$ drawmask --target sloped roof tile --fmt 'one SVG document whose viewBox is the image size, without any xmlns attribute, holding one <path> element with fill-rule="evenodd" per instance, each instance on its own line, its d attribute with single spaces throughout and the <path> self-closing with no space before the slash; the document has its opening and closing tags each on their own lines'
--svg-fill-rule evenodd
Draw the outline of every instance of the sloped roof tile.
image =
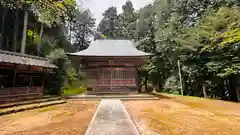
<svg viewBox="0 0 240 135">
<path fill-rule="evenodd" d="M 49 62 L 46 58 L 40 57 L 24 54 L 13 52 L 6 51 L 0 50 L 0 62 L 7 63 L 17 64 L 26 65 L 35 66 L 51 68 L 57 68 L 57 67 Z"/>
<path fill-rule="evenodd" d="M 67 55 L 78 56 L 87 56 L 112 57 L 110 56 L 117 57 L 134 57 L 145 56 L 149 56 L 153 54 L 143 52 L 137 49 L 135 44 L 132 41 L 128 40 L 97 40 L 91 44 L 88 49 L 78 52 L 74 53 L 70 53 Z"/>
</svg>

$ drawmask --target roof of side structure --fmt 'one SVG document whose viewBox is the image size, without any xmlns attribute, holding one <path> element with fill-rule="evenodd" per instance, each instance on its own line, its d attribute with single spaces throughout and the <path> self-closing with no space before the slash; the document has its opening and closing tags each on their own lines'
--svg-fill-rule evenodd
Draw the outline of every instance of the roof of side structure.
<svg viewBox="0 0 240 135">
<path fill-rule="evenodd" d="M 0 62 L 7 63 L 17 64 L 24 65 L 37 66 L 42 67 L 53 68 L 57 68 L 56 66 L 50 63 L 51 62 L 46 59 L 46 58 L 35 56 L 25 54 L 14 52 L 0 50 Z"/>
</svg>

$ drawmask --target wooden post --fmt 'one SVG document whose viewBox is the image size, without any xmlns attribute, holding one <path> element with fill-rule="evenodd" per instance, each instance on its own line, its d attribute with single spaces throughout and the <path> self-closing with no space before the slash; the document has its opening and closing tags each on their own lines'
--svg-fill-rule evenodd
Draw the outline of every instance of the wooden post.
<svg viewBox="0 0 240 135">
<path fill-rule="evenodd" d="M 32 83 L 32 76 L 30 76 L 29 87 L 31 87 Z"/>
<path fill-rule="evenodd" d="M 16 75 L 17 70 L 17 66 L 15 64 L 14 69 L 14 74 L 13 78 L 12 87 L 15 87 Z"/>
<path fill-rule="evenodd" d="M 44 85 L 45 72 L 44 74 L 43 72 L 42 79 L 42 86 L 41 93 L 39 94 L 43 95 Z"/>
<path fill-rule="evenodd" d="M 139 73 L 136 67 L 136 72 L 137 80 L 136 81 L 137 85 L 138 93 L 141 93 L 141 89 L 140 86 L 141 86 L 140 82 Z"/>
<path fill-rule="evenodd" d="M 29 92 L 29 86 L 26 87 L 27 90 L 26 94 L 30 93 Z M 30 73 L 30 66 L 28 66 L 28 73 Z M 29 83 L 30 85 L 30 81 L 29 79 Z M 28 75 L 28 77 L 29 77 L 29 76 Z"/>
<path fill-rule="evenodd" d="M 180 60 L 178 60 L 178 64 L 179 74 L 180 83 L 181 91 L 181 95 L 183 95 L 183 89 L 182 76 L 181 71 Z"/>
<path fill-rule="evenodd" d="M 110 89 L 112 92 L 112 61 L 113 60 L 109 59 L 110 71 L 110 79 L 109 77 L 110 81 Z"/>
<path fill-rule="evenodd" d="M 17 68 L 17 66 L 15 64 L 14 69 L 13 80 L 12 84 L 12 88 L 10 88 L 8 92 L 8 95 L 11 95 L 11 92 L 13 88 L 14 90 L 16 78 Z"/>
</svg>

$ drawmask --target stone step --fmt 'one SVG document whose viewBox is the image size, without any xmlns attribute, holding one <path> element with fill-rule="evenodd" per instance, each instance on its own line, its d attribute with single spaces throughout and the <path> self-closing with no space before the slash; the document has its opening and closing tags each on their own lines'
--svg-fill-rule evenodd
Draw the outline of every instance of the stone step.
<svg viewBox="0 0 240 135">
<path fill-rule="evenodd" d="M 40 103 L 31 104 L 19 106 L 10 108 L 2 109 L 0 109 L 0 116 L 3 115 L 14 113 L 20 112 L 24 111 L 29 110 L 40 108 L 46 107 L 50 106 L 55 105 L 66 103 L 66 101 L 64 100 L 58 100 L 56 101 L 52 101 Z"/>
<path fill-rule="evenodd" d="M 48 98 L 36 99 L 31 100 L 21 101 L 17 101 L 8 103 L 0 104 L 0 109 L 8 108 L 13 107 L 24 105 L 32 104 L 37 103 L 42 103 L 46 102 L 53 101 L 61 100 L 61 97 L 52 97 Z"/>
<path fill-rule="evenodd" d="M 85 101 L 100 101 L 104 99 L 120 99 L 122 101 L 129 101 L 144 100 L 158 100 L 160 99 L 156 97 L 154 98 L 76 98 L 71 100 L 78 100 L 82 101 L 80 100 Z"/>
<path fill-rule="evenodd" d="M 109 99 L 114 99 L 129 100 L 158 100 L 158 98 L 156 96 L 148 94 L 137 94 L 133 95 L 85 95 L 69 96 L 65 98 L 70 99 L 86 100 L 94 100 Z"/>
<path fill-rule="evenodd" d="M 0 98 L 0 104 L 9 103 L 15 102 L 26 101 L 40 99 L 45 99 L 53 97 L 54 96 L 48 96 L 50 95 L 45 96 L 41 95 L 35 95 L 33 96 L 29 95 L 31 96 L 26 96 L 11 98 L 13 97 Z"/>
</svg>

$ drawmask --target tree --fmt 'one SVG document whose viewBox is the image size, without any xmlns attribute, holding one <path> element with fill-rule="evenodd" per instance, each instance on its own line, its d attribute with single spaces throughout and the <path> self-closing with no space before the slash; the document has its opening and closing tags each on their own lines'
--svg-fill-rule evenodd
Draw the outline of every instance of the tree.
<svg viewBox="0 0 240 135">
<path fill-rule="evenodd" d="M 72 69 L 70 61 L 69 62 L 68 58 L 63 49 L 56 49 L 47 56 L 51 61 L 53 63 L 58 66 L 58 68 L 55 75 L 52 75 L 48 78 L 52 81 L 49 81 L 46 85 L 47 88 L 49 93 L 47 94 L 60 95 L 61 93 L 61 91 L 63 87 L 65 82 L 68 81 L 69 81 L 69 78 L 71 78 L 74 80 L 77 79 L 71 76 L 76 76 L 76 72 Z M 73 74 L 75 75 L 72 75 Z M 70 80 L 71 81 L 71 79 Z"/>
<path fill-rule="evenodd" d="M 120 27 L 119 32 L 119 36 L 123 38 L 130 39 L 134 39 L 134 38 L 136 27 L 137 14 L 136 14 L 134 9 L 133 6 L 132 2 L 129 0 L 125 3 L 126 4 L 122 6 L 123 14 L 122 12 L 119 16 L 120 20 L 119 29 Z"/>
<path fill-rule="evenodd" d="M 193 67 L 194 65 L 196 74 L 192 74 L 197 82 L 200 82 L 200 86 L 201 84 L 204 91 L 206 82 L 210 82 L 212 86 L 213 83 L 217 83 L 218 86 L 224 87 L 218 90 L 212 90 L 216 92 L 214 93 L 225 93 L 224 84 L 226 84 L 230 95 L 230 99 L 233 101 L 237 101 L 239 100 L 237 96 L 235 78 L 240 74 L 239 67 L 239 55 L 238 57 L 239 50 L 238 46 L 239 42 L 238 35 L 239 37 L 239 28 L 240 24 L 239 21 L 240 13 L 238 7 L 234 7 L 230 8 L 226 7 L 223 7 L 216 11 L 214 10 L 206 14 L 197 25 L 191 28 L 186 29 L 185 33 L 182 38 L 178 41 L 182 46 L 186 55 L 182 55 L 184 61 L 186 66 Z M 223 81 L 218 82 L 213 81 L 218 79 Z M 224 83 L 225 80 L 228 83 Z M 218 91 L 222 90 L 222 92 Z M 218 78 L 223 78 L 219 79 Z"/>
<path fill-rule="evenodd" d="M 107 9 L 103 14 L 103 19 L 101 20 L 99 25 L 98 26 L 98 31 L 105 35 L 108 38 L 114 38 L 118 37 L 119 31 L 119 17 L 117 12 L 117 8 L 115 7 L 111 7 Z"/>
<path fill-rule="evenodd" d="M 89 45 L 91 41 L 91 38 L 94 34 L 95 19 L 93 19 L 91 14 L 90 10 L 87 10 L 80 12 L 81 11 L 77 11 L 74 18 L 73 23 L 74 21 L 72 30 L 73 32 L 73 39 L 74 39 L 73 43 L 77 51 L 80 51 L 86 49 Z"/>
<path fill-rule="evenodd" d="M 61 94 L 61 88 L 67 83 L 71 85 L 77 78 L 76 70 L 72 68 L 71 64 L 66 55 L 65 52 L 71 52 L 76 50 L 75 46 L 80 39 L 71 42 L 72 36 L 69 40 L 69 35 L 73 34 L 80 35 L 83 29 L 79 30 L 79 25 L 74 24 L 76 19 L 77 24 L 83 23 L 87 24 L 86 28 L 84 32 L 84 39 L 82 36 L 80 41 L 84 40 L 84 45 L 88 43 L 94 26 L 94 20 L 91 16 L 91 14 L 88 10 L 84 11 L 77 7 L 76 0 L 7 0 L 1 0 L 0 3 L 1 16 L 0 20 L 1 24 L 0 30 L 2 45 L 1 49 L 10 50 L 18 52 L 21 50 L 22 54 L 23 53 L 34 55 L 38 55 L 44 57 L 49 56 L 48 58 L 59 67 L 55 74 L 51 74 L 46 82 L 47 83 L 52 82 L 45 87 L 48 88 L 50 94 Z M 79 13 L 78 15 L 75 13 Z"/>
</svg>

